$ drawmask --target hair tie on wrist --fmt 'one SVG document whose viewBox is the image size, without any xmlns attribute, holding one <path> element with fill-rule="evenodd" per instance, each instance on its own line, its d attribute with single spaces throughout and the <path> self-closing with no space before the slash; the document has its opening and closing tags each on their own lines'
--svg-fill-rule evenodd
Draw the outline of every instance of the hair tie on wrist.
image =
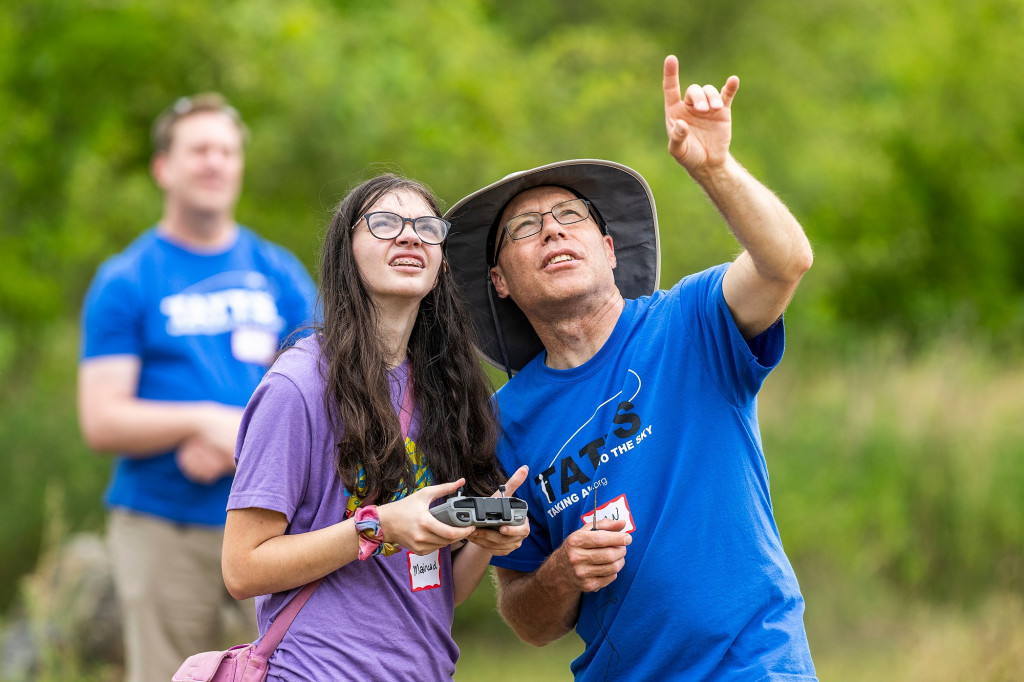
<svg viewBox="0 0 1024 682">
<path fill-rule="evenodd" d="M 381 553 L 383 549 L 383 534 L 381 530 L 378 511 L 376 505 L 369 505 L 357 509 L 354 516 L 356 529 L 359 536 L 359 547 L 358 558 L 363 561 L 370 557 Z"/>
<path fill-rule="evenodd" d="M 371 556 L 379 555 L 390 556 L 402 550 L 401 546 L 396 543 L 384 541 L 377 508 L 374 504 L 356 509 L 354 516 L 357 532 L 359 536 L 359 559 L 364 561 Z"/>
</svg>

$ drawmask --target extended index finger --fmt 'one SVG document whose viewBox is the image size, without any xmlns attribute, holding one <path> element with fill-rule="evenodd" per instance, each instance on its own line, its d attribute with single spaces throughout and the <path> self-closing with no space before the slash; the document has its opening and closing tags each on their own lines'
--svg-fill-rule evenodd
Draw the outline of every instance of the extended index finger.
<svg viewBox="0 0 1024 682">
<path fill-rule="evenodd" d="M 678 60 L 675 55 L 668 55 L 665 59 L 664 63 L 663 88 L 665 104 L 666 108 L 670 107 L 681 101 L 681 90 L 678 76 L 679 70 Z"/>
<path fill-rule="evenodd" d="M 425 487 L 419 491 L 428 496 L 431 501 L 444 496 L 451 495 L 457 492 L 459 488 L 465 484 L 465 479 L 461 478 L 453 482 L 433 485 Z"/>
</svg>

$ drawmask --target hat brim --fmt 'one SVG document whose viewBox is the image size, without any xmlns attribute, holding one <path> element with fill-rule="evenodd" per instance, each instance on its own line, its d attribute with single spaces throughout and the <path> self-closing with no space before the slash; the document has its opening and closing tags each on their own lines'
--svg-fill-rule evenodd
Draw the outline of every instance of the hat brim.
<svg viewBox="0 0 1024 682">
<path fill-rule="evenodd" d="M 655 202 L 647 182 L 636 171 L 615 162 L 593 159 L 576 159 L 551 164 L 512 174 L 465 197 L 450 208 L 444 216 L 453 225 L 446 241 L 447 257 L 456 282 L 469 304 L 482 356 L 494 367 L 504 370 L 501 347 L 488 295 L 490 282 L 486 243 L 496 216 L 514 196 L 530 188 L 547 185 L 558 185 L 573 189 L 590 201 L 603 218 L 608 234 L 612 237 L 616 256 L 615 281 L 623 297 L 629 299 L 652 294 L 657 289 L 660 276 L 660 250 Z M 510 298 L 499 298 L 495 293 L 492 298 L 512 373 L 520 371 L 544 347 L 525 315 Z"/>
</svg>

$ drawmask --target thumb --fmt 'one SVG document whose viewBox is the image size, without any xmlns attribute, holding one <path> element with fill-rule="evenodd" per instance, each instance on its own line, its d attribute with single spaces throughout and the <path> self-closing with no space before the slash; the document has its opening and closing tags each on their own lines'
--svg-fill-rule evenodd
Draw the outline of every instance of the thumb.
<svg viewBox="0 0 1024 682">
<path fill-rule="evenodd" d="M 670 145 L 674 144 L 679 145 L 683 143 L 689 134 L 689 127 L 685 121 L 681 119 L 667 119 L 666 124 Z"/>
<path fill-rule="evenodd" d="M 454 494 L 465 484 L 465 479 L 461 478 L 453 482 L 428 486 L 418 492 L 426 496 L 432 501 L 436 499 Z"/>
<path fill-rule="evenodd" d="M 687 139 L 690 133 L 690 129 L 686 122 L 680 119 L 667 120 L 668 142 L 668 149 L 670 154 L 681 164 L 685 166 L 684 162 L 687 152 Z"/>
<path fill-rule="evenodd" d="M 505 496 L 512 496 L 518 488 L 525 480 L 529 472 L 528 467 L 529 466 L 523 465 L 513 473 L 505 483 Z M 496 491 L 491 497 L 498 497 L 501 495 L 500 491 Z"/>
</svg>

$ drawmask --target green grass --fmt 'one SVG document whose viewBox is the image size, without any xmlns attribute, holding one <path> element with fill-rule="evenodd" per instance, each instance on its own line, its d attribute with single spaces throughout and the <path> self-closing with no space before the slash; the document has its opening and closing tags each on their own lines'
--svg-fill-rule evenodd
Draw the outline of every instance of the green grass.
<svg viewBox="0 0 1024 682">
<path fill-rule="evenodd" d="M 19 577 L 32 569 L 43 547 L 44 528 L 55 523 L 70 532 L 101 529 L 104 515 L 100 499 L 110 471 L 110 459 L 90 453 L 79 435 L 76 412 L 76 357 L 77 329 L 72 323 L 57 325 L 41 338 L 32 351 L 18 360 L 0 363 L 0 468 L 6 481 L 0 500 L 0 552 L 4 558 L 0 563 L 0 613 L 7 609 L 16 593 Z"/>
<path fill-rule="evenodd" d="M 569 662 L 583 651 L 582 640 L 573 632 L 545 647 L 535 647 L 522 642 L 497 614 L 495 590 L 490 570 L 472 596 L 456 609 L 452 633 L 461 651 L 456 678 L 462 680 L 511 680 L 535 682 L 570 679 Z"/>
<path fill-rule="evenodd" d="M 1024 599 L 1017 593 L 992 594 L 973 607 L 938 605 L 872 584 L 844 584 L 816 577 L 802 585 L 807 602 L 806 625 L 819 680 L 841 682 L 966 682 L 1017 682 L 1024 667 Z M 490 613 L 473 628 L 461 620 L 457 611 L 454 634 L 462 652 L 455 679 L 497 682 L 554 682 L 570 680 L 569 662 L 582 651 L 582 643 L 573 632 L 547 647 L 536 648 L 522 643 Z M 466 604 L 471 609 L 482 609 L 493 603 L 493 592 L 485 583 Z"/>
<path fill-rule="evenodd" d="M 573 633 L 545 647 L 539 648 L 524 644 L 510 632 L 506 637 L 495 637 L 465 634 L 457 639 L 461 652 L 455 679 L 464 681 L 487 680 L 491 682 L 553 682 L 572 679 L 569 667 L 569 662 L 583 651 L 582 641 Z"/>
</svg>

